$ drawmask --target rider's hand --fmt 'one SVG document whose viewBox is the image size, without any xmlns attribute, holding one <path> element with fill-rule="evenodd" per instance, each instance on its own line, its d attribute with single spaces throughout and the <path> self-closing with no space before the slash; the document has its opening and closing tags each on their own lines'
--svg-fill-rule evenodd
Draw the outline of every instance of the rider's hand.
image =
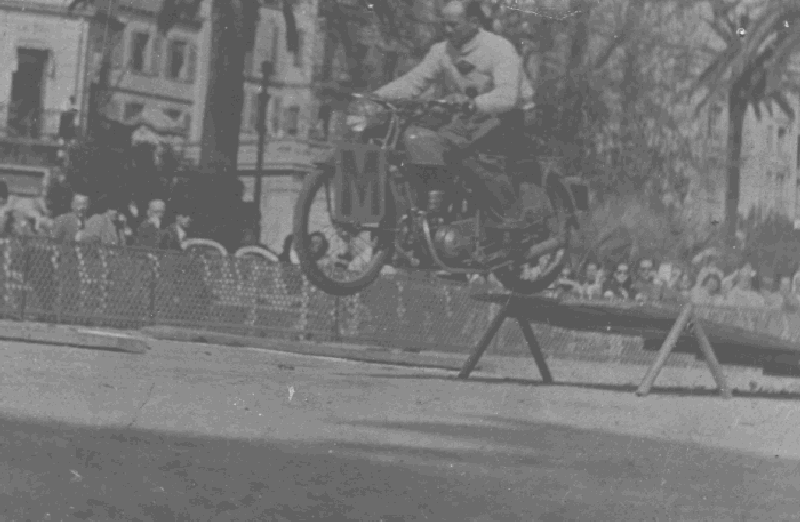
<svg viewBox="0 0 800 522">
<path fill-rule="evenodd" d="M 469 99 L 463 103 L 462 108 L 462 112 L 467 115 L 470 116 L 477 112 L 477 107 L 474 99 Z"/>
<path fill-rule="evenodd" d="M 444 98 L 445 101 L 451 103 L 463 103 L 470 100 L 465 94 L 459 92 L 455 92 L 448 95 Z"/>
</svg>

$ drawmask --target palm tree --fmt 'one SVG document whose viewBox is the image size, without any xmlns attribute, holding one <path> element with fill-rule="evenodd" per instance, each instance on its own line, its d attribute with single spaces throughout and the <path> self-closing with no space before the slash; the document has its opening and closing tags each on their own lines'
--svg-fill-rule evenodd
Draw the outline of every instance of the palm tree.
<svg viewBox="0 0 800 522">
<path fill-rule="evenodd" d="M 757 118 L 761 119 L 761 105 L 765 106 L 771 115 L 773 103 L 791 118 L 795 115 L 787 97 L 789 93 L 800 94 L 800 89 L 786 80 L 785 75 L 789 61 L 794 53 L 800 50 L 800 33 L 797 29 L 797 23 L 800 19 L 800 4 L 795 0 L 759 0 L 752 11 L 759 14 L 750 24 L 745 16 L 743 27 L 734 10 L 741 5 L 740 0 L 718 0 L 713 3 L 714 16 L 706 23 L 724 43 L 724 49 L 716 53 L 714 58 L 698 78 L 690 92 L 692 96 L 701 91 L 706 92 L 696 108 L 695 115 L 699 115 L 708 102 L 720 93 L 726 94 L 729 118 L 726 149 L 727 159 L 726 177 L 727 183 L 725 213 L 727 238 L 732 241 L 735 236 L 740 198 L 740 163 L 742 151 L 742 138 L 744 121 L 747 110 L 752 107 Z"/>
</svg>

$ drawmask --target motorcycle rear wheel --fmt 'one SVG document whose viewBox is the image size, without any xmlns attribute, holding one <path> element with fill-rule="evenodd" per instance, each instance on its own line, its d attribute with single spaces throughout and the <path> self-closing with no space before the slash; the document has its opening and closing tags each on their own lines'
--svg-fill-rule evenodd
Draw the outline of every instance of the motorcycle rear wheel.
<svg viewBox="0 0 800 522">
<path fill-rule="evenodd" d="M 333 219 L 333 173 L 326 170 L 318 170 L 307 175 L 294 209 L 294 246 L 302 272 L 312 284 L 327 294 L 338 296 L 354 295 L 372 284 L 380 275 L 382 269 L 393 253 L 394 237 L 393 227 L 388 225 L 384 228 L 355 231 L 347 229 L 335 223 Z M 368 260 L 362 256 L 357 258 L 364 270 L 356 276 L 349 268 L 353 261 L 348 262 L 346 269 L 338 265 L 342 258 L 334 256 L 328 259 L 317 254 L 312 243 L 312 235 L 322 230 L 313 229 L 312 214 L 316 204 L 320 211 L 317 215 L 318 219 L 327 215 L 327 221 L 335 230 L 337 238 L 326 238 L 329 251 L 334 243 L 344 242 L 343 236 L 358 240 L 361 236 L 368 235 L 371 242 Z M 391 221 L 395 216 L 394 204 L 390 193 L 387 198 L 385 222 Z"/>
<path fill-rule="evenodd" d="M 547 223 L 550 238 L 559 238 L 561 246 L 552 252 L 531 258 L 526 258 L 509 266 L 503 267 L 495 271 L 494 275 L 506 290 L 518 294 L 529 295 L 543 292 L 558 278 L 569 259 L 572 234 L 574 226 L 572 220 L 575 212 L 567 187 L 559 180 L 551 180 L 546 190 L 549 212 Z M 537 266 L 545 255 L 549 256 L 550 261 L 541 268 Z"/>
</svg>

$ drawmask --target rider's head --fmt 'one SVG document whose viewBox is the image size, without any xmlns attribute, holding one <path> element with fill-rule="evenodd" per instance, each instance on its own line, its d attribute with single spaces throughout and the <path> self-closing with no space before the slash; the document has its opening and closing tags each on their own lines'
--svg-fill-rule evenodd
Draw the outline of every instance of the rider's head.
<svg viewBox="0 0 800 522">
<path fill-rule="evenodd" d="M 454 47 L 459 48 L 472 39 L 483 25 L 485 16 L 478 0 L 471 0 L 467 2 L 460 0 L 452 0 L 445 5 L 442 12 L 445 35 L 447 39 Z"/>
</svg>

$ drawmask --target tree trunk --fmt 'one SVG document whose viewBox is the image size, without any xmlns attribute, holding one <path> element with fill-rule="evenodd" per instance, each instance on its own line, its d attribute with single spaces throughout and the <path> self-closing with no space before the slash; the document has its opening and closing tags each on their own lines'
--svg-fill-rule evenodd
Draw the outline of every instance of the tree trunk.
<svg viewBox="0 0 800 522">
<path fill-rule="evenodd" d="M 239 132 L 244 95 L 244 73 L 245 57 L 243 35 L 236 30 L 243 25 L 242 21 L 235 18 L 248 11 L 241 6 L 244 0 L 213 0 L 211 10 L 211 42 L 205 110 L 203 124 L 202 146 L 200 160 L 201 167 L 217 172 L 236 171 L 239 142 Z"/>
<path fill-rule="evenodd" d="M 742 140 L 744 120 L 748 104 L 738 96 L 735 91 L 730 91 L 728 103 L 729 120 L 727 138 L 727 165 L 725 210 L 726 222 L 726 236 L 730 244 L 734 244 L 735 240 L 739 213 L 741 169 Z"/>
</svg>

